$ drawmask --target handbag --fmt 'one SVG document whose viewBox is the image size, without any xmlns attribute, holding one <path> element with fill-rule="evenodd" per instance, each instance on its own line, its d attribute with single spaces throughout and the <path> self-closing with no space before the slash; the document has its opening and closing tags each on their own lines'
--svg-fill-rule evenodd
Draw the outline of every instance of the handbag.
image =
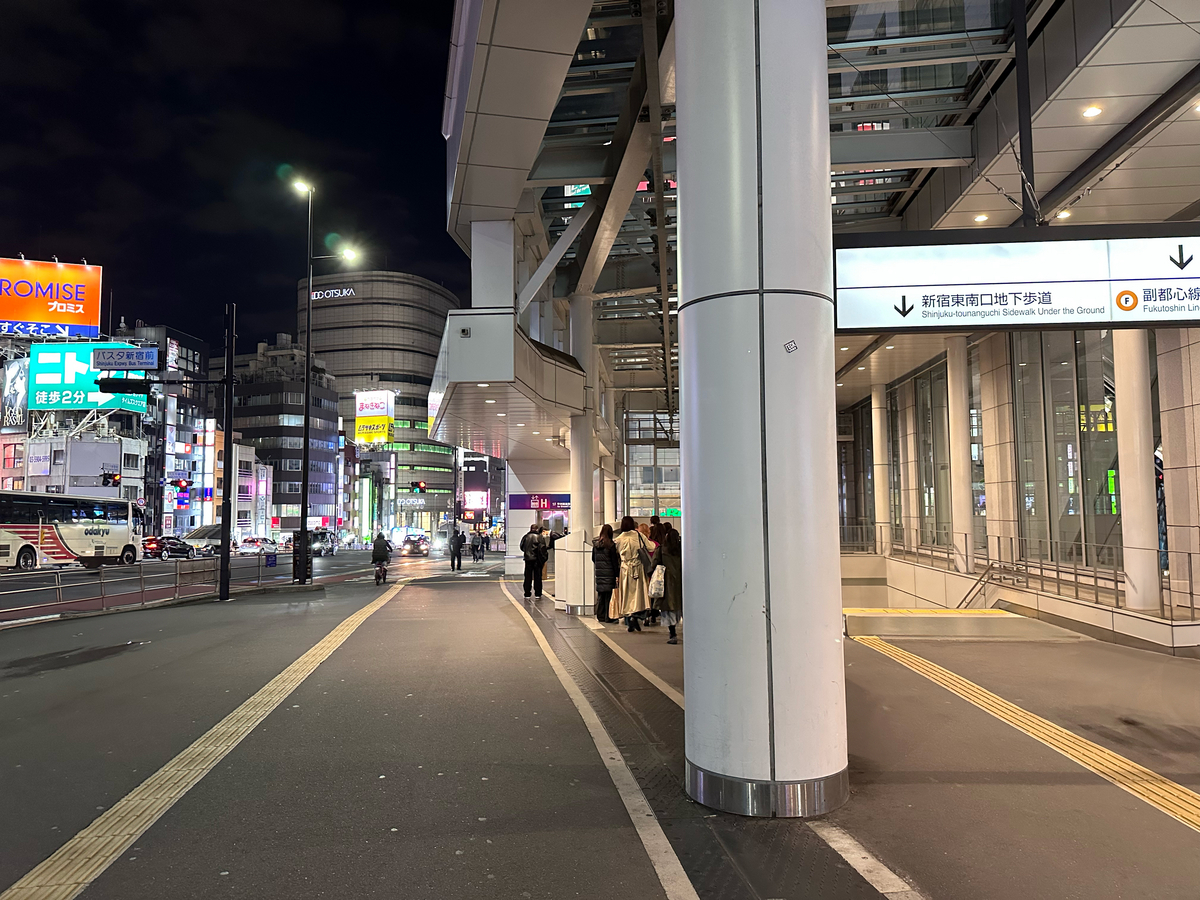
<svg viewBox="0 0 1200 900">
<path fill-rule="evenodd" d="M 639 544 L 638 553 L 638 558 L 641 565 L 646 576 L 650 576 L 654 570 L 654 564 L 650 554 L 645 545 L 645 538 L 642 537 Z"/>
<path fill-rule="evenodd" d="M 655 599 L 660 599 L 664 597 L 665 593 L 665 566 L 660 564 L 655 567 L 649 583 L 649 597 Z"/>
</svg>

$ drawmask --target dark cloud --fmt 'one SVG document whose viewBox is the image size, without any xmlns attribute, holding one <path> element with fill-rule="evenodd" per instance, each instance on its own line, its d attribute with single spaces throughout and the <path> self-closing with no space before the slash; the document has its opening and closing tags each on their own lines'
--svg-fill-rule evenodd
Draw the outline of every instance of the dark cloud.
<svg viewBox="0 0 1200 900">
<path fill-rule="evenodd" d="M 0 29 L 0 88 L 6 100 L 6 123 L 0 135 L 0 255 L 88 260 L 105 266 L 105 294 L 115 293 L 115 315 L 178 327 L 218 342 L 223 304 L 238 302 L 244 341 L 295 328 L 295 282 L 304 272 L 305 203 L 277 174 L 284 164 L 317 183 L 317 240 L 333 231 L 362 247 L 373 266 L 409 271 L 438 281 L 466 297 L 469 273 L 468 261 L 444 231 L 444 149 L 440 121 L 452 3 L 311 0 L 183 3 L 45 0 L 7 0 Z"/>
</svg>

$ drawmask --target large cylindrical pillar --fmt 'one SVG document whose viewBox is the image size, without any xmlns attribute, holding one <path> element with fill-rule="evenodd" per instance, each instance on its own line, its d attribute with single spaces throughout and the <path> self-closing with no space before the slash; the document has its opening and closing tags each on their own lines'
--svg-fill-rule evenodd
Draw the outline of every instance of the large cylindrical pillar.
<svg viewBox="0 0 1200 900">
<path fill-rule="evenodd" d="M 950 539 L 956 572 L 967 573 L 973 571 L 973 507 L 970 423 L 970 379 L 967 342 L 965 335 L 946 338 L 949 454 L 951 531 Z"/>
<path fill-rule="evenodd" d="M 891 545 L 891 513 L 890 490 L 891 486 L 890 457 L 888 450 L 888 416 L 885 384 L 874 384 L 871 391 L 872 427 L 872 474 L 876 551 L 882 555 L 890 555 Z"/>
<path fill-rule="evenodd" d="M 1158 512 L 1156 487 L 1148 338 L 1145 329 L 1115 329 L 1113 333 L 1114 372 L 1119 478 L 1119 494 L 1125 577 L 1125 603 L 1131 609 L 1159 611 L 1161 603 L 1161 576 L 1158 547 Z"/>
<path fill-rule="evenodd" d="M 761 816 L 815 816 L 839 806 L 848 796 L 846 732 L 837 504 L 826 20 L 824 0 L 691 0 L 676 7 L 679 221 L 682 490 L 686 623 L 685 655 L 687 790 L 695 800 L 726 811 Z"/>
<path fill-rule="evenodd" d="M 593 523 L 594 509 L 593 486 L 595 451 L 594 407 L 595 365 L 593 338 L 592 297 L 588 295 L 573 295 L 570 301 L 570 329 L 572 353 L 585 371 L 584 409 L 581 414 L 570 417 L 570 534 L 560 542 L 563 553 L 556 562 L 562 561 L 561 572 L 556 565 L 555 597 L 565 605 L 567 612 L 578 615 L 591 615 L 594 603 L 594 578 L 590 554 L 594 527 Z"/>
</svg>

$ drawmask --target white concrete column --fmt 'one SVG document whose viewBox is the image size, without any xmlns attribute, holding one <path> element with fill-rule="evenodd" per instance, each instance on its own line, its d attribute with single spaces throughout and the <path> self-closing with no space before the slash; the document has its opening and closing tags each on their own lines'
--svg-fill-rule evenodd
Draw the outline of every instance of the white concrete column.
<svg viewBox="0 0 1200 900">
<path fill-rule="evenodd" d="M 570 491 L 571 495 L 570 534 L 558 544 L 564 552 L 559 559 L 563 564 L 561 574 L 556 573 L 555 596 L 569 613 L 580 615 L 591 615 L 595 598 L 593 568 L 590 554 L 594 533 L 594 505 L 593 484 L 595 461 L 594 397 L 595 393 L 595 350 L 593 342 L 592 296 L 574 295 L 570 302 L 570 327 L 572 354 L 585 370 L 584 408 L 581 414 L 570 417 Z"/>
<path fill-rule="evenodd" d="M 683 507 L 687 790 L 705 805 L 742 814 L 770 816 L 816 815 L 840 806 L 848 796 L 837 498 L 826 28 L 825 0 L 690 0 L 676 8 L 679 207 L 681 435 Z"/>
<path fill-rule="evenodd" d="M 1161 578 L 1158 549 L 1158 525 L 1148 341 L 1145 329 L 1114 329 L 1113 334 L 1115 396 L 1116 405 L 1120 510 L 1124 559 L 1126 605 L 1132 609 L 1159 611 L 1161 603 Z"/>
<path fill-rule="evenodd" d="M 613 525 L 616 531 L 617 515 L 617 480 L 613 473 L 602 472 L 603 482 L 603 515 L 604 523 Z"/>
<path fill-rule="evenodd" d="M 970 376 L 968 362 L 967 340 L 964 335 L 946 338 L 951 523 L 951 542 L 956 570 L 961 573 L 973 572 L 973 506 L 970 425 Z"/>
<path fill-rule="evenodd" d="M 872 475 L 877 552 L 882 555 L 890 555 L 891 549 L 890 455 L 888 451 L 888 430 L 886 386 L 882 384 L 872 385 L 871 401 L 872 405 Z"/>
</svg>

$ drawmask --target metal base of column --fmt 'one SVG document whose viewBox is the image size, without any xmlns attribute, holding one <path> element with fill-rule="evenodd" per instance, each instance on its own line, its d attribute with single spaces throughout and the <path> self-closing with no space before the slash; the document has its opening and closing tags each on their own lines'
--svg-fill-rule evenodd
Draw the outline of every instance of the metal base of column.
<svg viewBox="0 0 1200 900">
<path fill-rule="evenodd" d="M 692 799 L 703 805 L 726 812 L 746 816 L 804 818 L 827 814 L 844 804 L 849 796 L 848 769 L 822 778 L 796 782 L 753 781 L 712 773 L 686 761 L 687 792 Z"/>
<path fill-rule="evenodd" d="M 594 607 L 587 605 L 575 605 L 565 604 L 565 611 L 568 615 L 588 617 L 594 614 Z"/>
</svg>

